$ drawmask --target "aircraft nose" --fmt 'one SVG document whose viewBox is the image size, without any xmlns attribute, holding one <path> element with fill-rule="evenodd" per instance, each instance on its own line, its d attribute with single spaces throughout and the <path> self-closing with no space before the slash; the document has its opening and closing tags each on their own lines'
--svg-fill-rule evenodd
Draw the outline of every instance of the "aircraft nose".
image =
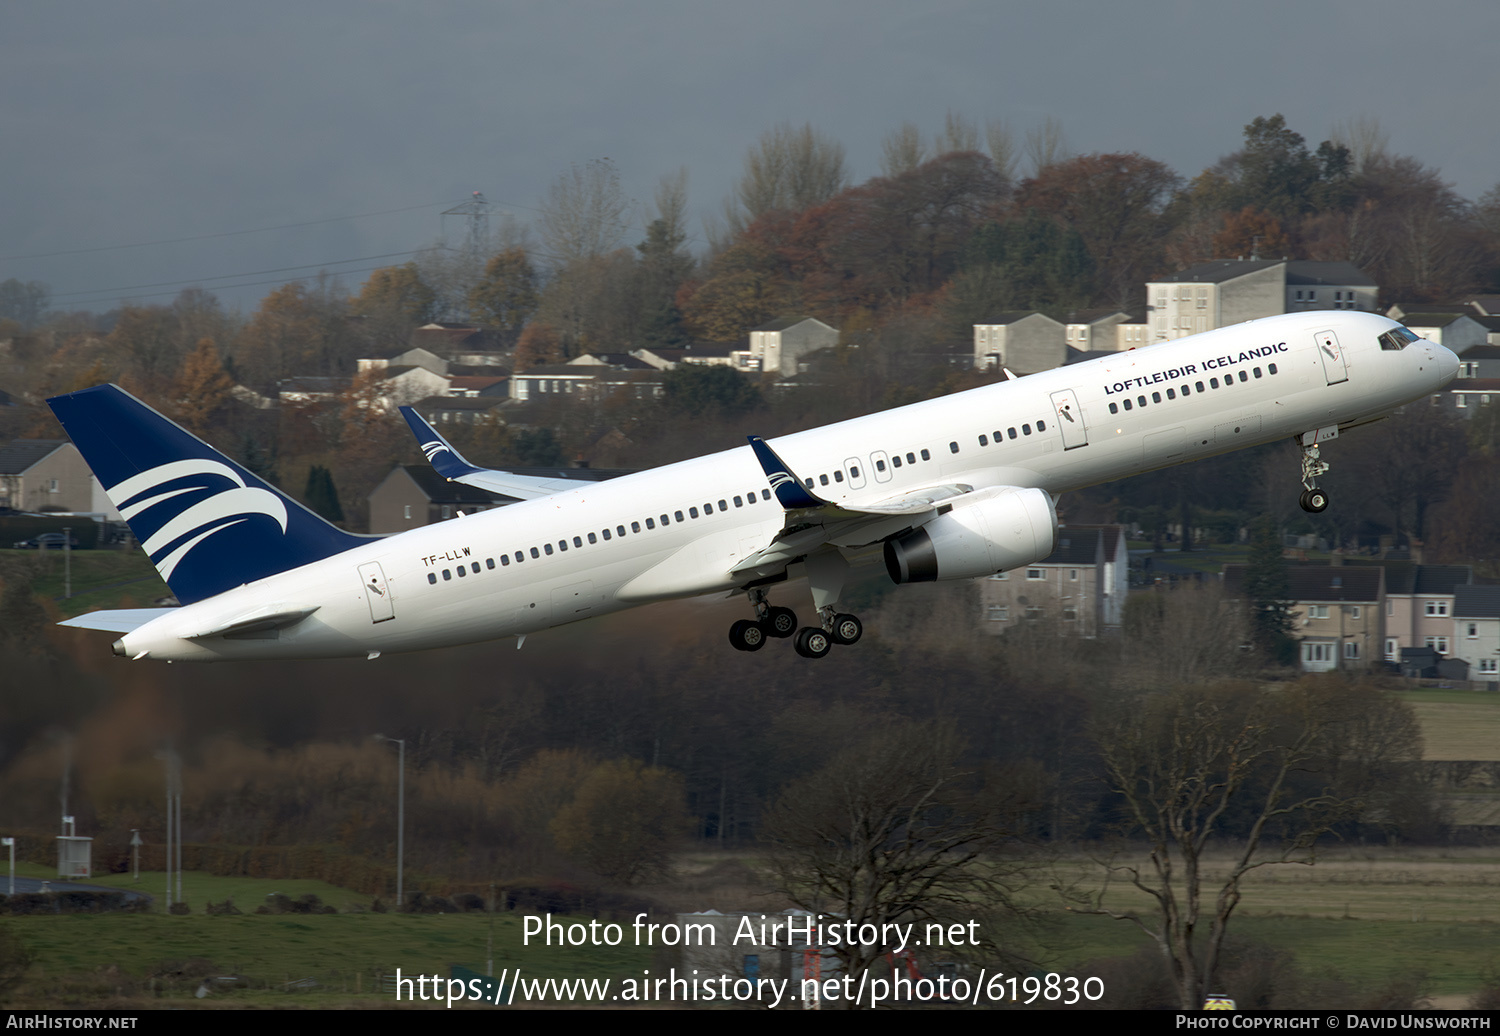
<svg viewBox="0 0 1500 1036">
<path fill-rule="evenodd" d="M 1456 354 L 1445 347 L 1439 345 L 1434 347 L 1437 353 L 1438 377 L 1438 387 L 1444 387 L 1455 378 L 1459 367 L 1459 360 Z"/>
</svg>

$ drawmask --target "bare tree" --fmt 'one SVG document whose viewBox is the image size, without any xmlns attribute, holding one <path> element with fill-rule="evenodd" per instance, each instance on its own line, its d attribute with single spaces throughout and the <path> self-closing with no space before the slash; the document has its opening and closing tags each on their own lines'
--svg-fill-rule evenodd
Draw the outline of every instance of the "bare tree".
<svg viewBox="0 0 1500 1036">
<path fill-rule="evenodd" d="M 785 123 L 766 132 L 746 156 L 745 170 L 726 205 L 726 218 L 732 236 L 766 212 L 782 209 L 800 211 L 828 200 L 848 186 L 844 147 L 836 141 L 817 132 L 808 123 L 799 129 Z"/>
<path fill-rule="evenodd" d="M 959 768 L 960 742 L 952 726 L 932 723 L 893 725 L 839 754 L 824 769 L 787 787 L 763 823 L 779 892 L 800 908 L 860 925 L 917 924 L 915 938 L 923 939 L 923 924 L 969 920 L 984 911 L 1017 924 L 1027 913 L 1015 898 L 1029 872 L 1016 855 L 1016 826 L 1036 800 L 1026 782 L 997 780 L 985 788 L 976 774 Z M 856 940 L 833 947 L 847 975 L 860 975 L 893 946 Z M 992 954 L 999 937 L 994 924 L 976 934 Z"/>
<path fill-rule="evenodd" d="M 997 171 L 1001 173 L 1007 181 L 1014 181 L 1019 158 L 1014 135 L 1005 121 L 998 119 L 990 119 L 986 125 L 986 140 L 992 161 Z"/>
<path fill-rule="evenodd" d="M 622 190 L 618 173 L 610 159 L 602 158 L 573 166 L 556 180 L 541 203 L 540 229 L 547 258 L 559 269 L 579 262 L 596 259 L 619 248 L 626 234 L 631 203 Z"/>
<path fill-rule="evenodd" d="M 1378 117 L 1371 115 L 1362 115 L 1334 122 L 1330 132 L 1330 142 L 1348 149 L 1354 170 L 1363 172 L 1386 157 L 1390 137 L 1381 125 Z"/>
<path fill-rule="evenodd" d="M 1048 168 L 1068 158 L 1070 151 L 1066 137 L 1059 120 L 1049 115 L 1039 124 L 1026 133 L 1025 142 L 1025 153 L 1030 163 L 1032 176 L 1036 176 Z"/>
<path fill-rule="evenodd" d="M 895 177 L 913 170 L 920 166 L 927 158 L 926 149 L 922 142 L 920 129 L 913 122 L 905 122 L 898 128 L 887 133 L 882 143 L 881 171 L 885 177 Z"/>
<path fill-rule="evenodd" d="M 962 114 L 949 109 L 946 114 L 944 128 L 936 137 L 935 143 L 937 154 L 944 154 L 957 151 L 977 151 L 979 147 L 979 131 L 977 125 L 967 119 Z"/>
<path fill-rule="evenodd" d="M 1102 888 L 1078 899 L 1075 909 L 1131 921 L 1155 942 L 1169 968 L 1182 1009 L 1199 1009 L 1215 975 L 1229 922 L 1241 899 L 1244 877 L 1260 866 L 1290 863 L 1313 864 L 1315 840 L 1338 822 L 1358 815 L 1371 782 L 1345 775 L 1380 772 L 1398 756 L 1408 762 L 1415 758 L 1411 737 L 1361 738 L 1357 764 L 1348 763 L 1351 722 L 1387 695 L 1369 688 L 1353 688 L 1340 679 L 1311 678 L 1289 685 L 1224 684 L 1212 687 L 1186 687 L 1123 700 L 1101 714 L 1094 729 L 1109 786 L 1118 797 L 1129 831 L 1146 841 L 1145 863 L 1131 862 L 1135 849 L 1103 862 L 1107 876 Z M 1150 898 L 1154 905 L 1146 910 L 1120 909 L 1107 896 L 1112 880 L 1122 880 Z M 1229 859 L 1211 870 L 1207 851 L 1220 839 L 1233 848 Z"/>
</svg>

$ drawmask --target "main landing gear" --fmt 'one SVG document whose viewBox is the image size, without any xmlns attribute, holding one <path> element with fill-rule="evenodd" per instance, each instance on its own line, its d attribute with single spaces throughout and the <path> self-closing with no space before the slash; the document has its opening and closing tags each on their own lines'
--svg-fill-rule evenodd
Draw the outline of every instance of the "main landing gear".
<svg viewBox="0 0 1500 1036">
<path fill-rule="evenodd" d="M 729 632 L 730 643 L 740 651 L 757 651 L 771 638 L 794 637 L 794 648 L 799 655 L 813 659 L 825 657 L 835 645 L 853 645 L 861 639 L 863 631 L 862 622 L 853 614 L 837 612 L 834 604 L 848 565 L 840 555 L 810 559 L 809 576 L 813 586 L 814 602 L 818 607 L 819 625 L 797 629 L 797 617 L 791 609 L 768 605 L 765 587 L 751 588 L 748 593 L 757 617 L 753 620 L 741 620 L 733 624 Z"/>
<path fill-rule="evenodd" d="M 1322 513 L 1328 506 L 1329 500 L 1327 492 L 1317 487 L 1317 478 L 1329 471 L 1329 465 L 1320 459 L 1320 451 L 1318 443 L 1320 432 L 1307 432 L 1298 439 L 1301 451 L 1302 481 L 1305 488 L 1299 499 L 1299 503 L 1302 509 L 1310 513 Z"/>
</svg>

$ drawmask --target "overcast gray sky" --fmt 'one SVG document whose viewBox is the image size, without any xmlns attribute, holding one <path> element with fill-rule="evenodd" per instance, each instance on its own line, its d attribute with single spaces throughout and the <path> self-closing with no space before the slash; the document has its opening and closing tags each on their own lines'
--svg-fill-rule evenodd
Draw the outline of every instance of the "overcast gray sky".
<svg viewBox="0 0 1500 1036">
<path fill-rule="evenodd" d="M 1004 118 L 1019 135 L 1049 115 L 1060 121 L 1074 151 L 1141 151 L 1190 177 L 1238 145 L 1245 122 L 1279 112 L 1315 146 L 1338 120 L 1374 115 L 1388 132 L 1392 149 L 1434 165 L 1470 200 L 1500 181 L 1500 135 L 1494 132 L 1500 5 L 1491 0 L 1441 0 L 1420 6 L 1392 0 L 1267 0 L 1229 5 L 1169 0 L 1066 0 L 1025 4 L 955 0 L 766 0 L 737 4 L 643 0 L 627 3 L 285 2 L 234 3 L 85 1 L 0 6 L 0 277 L 48 283 L 58 307 L 109 308 L 117 300 L 198 281 L 248 311 L 270 286 L 224 289 L 210 279 L 267 270 L 407 251 L 432 243 L 442 229 L 438 213 L 477 191 L 524 219 L 568 164 L 612 158 L 630 195 L 648 201 L 658 176 L 687 165 L 695 211 L 715 211 L 759 134 L 779 122 L 809 123 L 845 144 L 856 182 L 877 174 L 882 134 L 908 119 L 935 133 L 949 108 L 977 121 Z M 307 222 L 313 226 L 63 256 L 50 254 Z M 399 257 L 343 265 L 350 270 L 404 261 Z"/>
</svg>

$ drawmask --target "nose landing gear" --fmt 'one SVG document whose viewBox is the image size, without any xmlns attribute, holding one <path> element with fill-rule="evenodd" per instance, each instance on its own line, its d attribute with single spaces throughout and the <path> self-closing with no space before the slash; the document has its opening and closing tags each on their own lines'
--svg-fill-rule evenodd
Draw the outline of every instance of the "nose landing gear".
<svg viewBox="0 0 1500 1036">
<path fill-rule="evenodd" d="M 1327 509 L 1329 502 L 1327 492 L 1317 487 L 1317 478 L 1329 471 L 1329 464 L 1320 459 L 1319 441 L 1337 436 L 1337 427 L 1322 429 L 1306 433 L 1299 437 L 1303 491 L 1298 502 L 1305 512 L 1320 513 Z"/>
</svg>

